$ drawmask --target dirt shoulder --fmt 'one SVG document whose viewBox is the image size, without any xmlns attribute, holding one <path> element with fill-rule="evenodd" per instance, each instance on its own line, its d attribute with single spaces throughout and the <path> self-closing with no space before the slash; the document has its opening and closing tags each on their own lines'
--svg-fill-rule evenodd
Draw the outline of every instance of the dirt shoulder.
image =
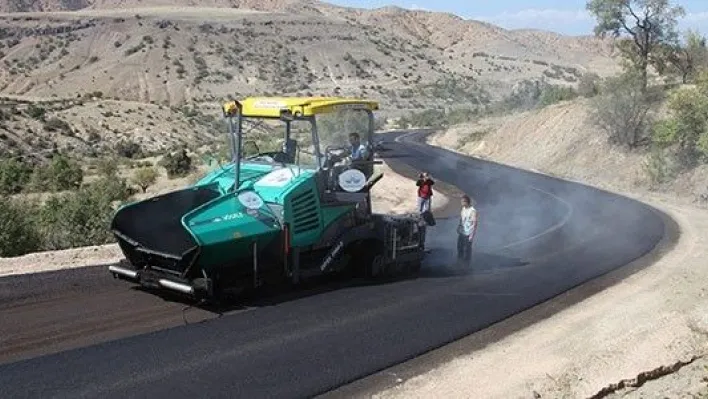
<svg viewBox="0 0 708 399">
<path fill-rule="evenodd" d="M 55 251 L 40 252 L 12 258 L 0 258 L 0 277 L 9 275 L 24 274 L 97 265 L 106 265 L 118 262 L 123 256 L 117 244 L 106 245 Z M 377 166 L 378 171 L 384 173 L 384 177 L 372 188 L 372 203 L 375 212 L 381 213 L 402 214 L 416 212 L 416 187 L 413 180 L 397 173 L 386 164 Z M 433 209 L 436 215 L 441 211 L 449 208 L 450 200 L 444 189 L 436 191 Z M 177 188 L 174 181 L 170 181 L 171 185 L 167 185 L 161 188 L 168 191 Z M 406 174 L 415 176 L 416 172 L 407 169 Z M 153 187 L 150 194 L 154 195 L 158 193 Z M 397 164 L 396 168 L 403 167 Z"/>
</svg>

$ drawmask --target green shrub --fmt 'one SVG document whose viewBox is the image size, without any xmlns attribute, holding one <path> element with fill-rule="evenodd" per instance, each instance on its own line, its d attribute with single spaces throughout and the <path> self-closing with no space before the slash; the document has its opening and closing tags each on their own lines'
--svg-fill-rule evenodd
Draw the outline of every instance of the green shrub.
<svg viewBox="0 0 708 399">
<path fill-rule="evenodd" d="M 127 158 L 131 159 L 140 158 L 143 154 L 142 147 L 137 143 L 129 140 L 127 141 L 123 140 L 116 144 L 115 149 L 118 155 Z"/>
<path fill-rule="evenodd" d="M 118 161 L 114 158 L 103 158 L 98 161 L 97 166 L 98 172 L 101 177 L 108 177 L 112 178 L 118 176 Z"/>
<path fill-rule="evenodd" d="M 169 178 L 174 178 L 187 176 L 192 170 L 192 166 L 191 159 L 186 152 L 187 151 L 183 149 L 175 155 L 169 153 L 164 156 L 160 162 L 161 166 L 164 167 Z"/>
<path fill-rule="evenodd" d="M 34 119 L 39 119 L 37 120 L 43 119 L 47 111 L 43 108 L 32 104 L 27 108 L 27 115 Z"/>
<path fill-rule="evenodd" d="M 541 95 L 537 104 L 542 107 L 554 104 L 559 102 L 573 99 L 577 97 L 577 93 L 572 87 L 560 86 L 555 86 L 551 85 L 551 86 L 546 87 L 542 90 Z"/>
<path fill-rule="evenodd" d="M 45 130 L 50 131 L 54 131 L 62 133 L 71 133 L 72 131 L 71 126 L 65 121 L 56 117 L 52 117 L 46 121 L 44 126 Z"/>
<path fill-rule="evenodd" d="M 46 187 L 50 188 L 51 191 L 60 191 L 77 189 L 81 186 L 83 179 L 83 171 L 80 165 L 75 161 L 70 159 L 66 156 L 62 155 L 58 155 L 53 157 L 50 164 L 46 170 L 46 178 L 48 179 Z"/>
<path fill-rule="evenodd" d="M 651 186 L 653 186 L 667 182 L 674 178 L 678 172 L 678 168 L 675 161 L 665 150 L 655 147 L 643 164 L 643 168 L 649 179 Z"/>
<path fill-rule="evenodd" d="M 650 123 L 649 113 L 650 103 L 643 88 L 641 78 L 631 73 L 626 73 L 619 76 L 607 79 L 602 86 L 601 95 L 594 98 L 591 104 L 591 118 L 596 125 L 607 133 L 609 142 L 613 144 L 624 146 L 630 149 L 636 148 L 647 143 L 647 128 Z"/>
<path fill-rule="evenodd" d="M 144 194 L 147 190 L 147 188 L 156 182 L 158 175 L 157 171 L 151 167 L 145 167 L 135 170 L 133 177 L 133 183 L 140 187 Z"/>
<path fill-rule="evenodd" d="M 15 201 L 5 196 L 0 196 L 0 257 L 8 257 L 19 256 L 29 252 L 34 252 L 40 250 L 42 242 L 39 232 L 36 227 L 33 217 L 37 214 L 37 207 L 32 203 Z"/>
<path fill-rule="evenodd" d="M 0 159 L 0 195 L 16 194 L 21 192 L 26 187 L 30 180 L 32 170 L 30 166 L 23 162 L 14 158 L 6 158 L 4 159 Z"/>
<path fill-rule="evenodd" d="M 579 95 L 587 98 L 596 96 L 600 91 L 600 87 L 599 85 L 600 79 L 598 75 L 593 73 L 585 73 L 580 79 L 577 90 Z"/>
<path fill-rule="evenodd" d="M 106 244 L 114 241 L 109 226 L 115 209 L 114 202 L 127 200 L 130 192 L 123 181 L 104 178 L 93 183 L 82 187 L 78 190 L 64 194 L 51 197 L 40 209 L 37 220 L 38 228 L 42 238 L 42 247 L 47 250 L 57 250 L 75 247 Z"/>
</svg>

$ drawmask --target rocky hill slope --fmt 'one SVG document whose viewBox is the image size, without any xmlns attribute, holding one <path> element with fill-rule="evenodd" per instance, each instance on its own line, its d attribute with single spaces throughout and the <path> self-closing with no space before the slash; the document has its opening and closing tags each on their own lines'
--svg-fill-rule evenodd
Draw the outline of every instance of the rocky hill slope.
<svg viewBox="0 0 708 399">
<path fill-rule="evenodd" d="M 466 20 L 450 14 L 407 10 L 395 7 L 366 10 L 335 6 L 315 1 L 291 1 L 217 0 L 202 2 L 174 0 L 144 0 L 9 1 L 0 1 L 0 31 L 0 107 L 9 111 L 0 124 L 0 148 L 39 149 L 33 143 L 59 140 L 59 147 L 91 146 L 90 136 L 98 134 L 111 143 L 138 132 L 150 142 L 162 142 L 166 136 L 188 142 L 195 136 L 206 137 L 219 132 L 202 132 L 210 123 L 193 130 L 194 121 L 185 120 L 183 106 L 200 108 L 211 117 L 218 116 L 219 104 L 224 98 L 260 94 L 365 96 L 381 100 L 384 115 L 431 108 L 485 105 L 508 94 L 515 85 L 525 80 L 544 79 L 555 84 L 575 84 L 587 70 L 602 75 L 614 73 L 618 67 L 609 42 L 587 37 L 568 37 L 548 32 L 505 30 L 489 24 Z M 60 104 L 62 116 L 47 110 L 47 117 L 58 117 L 70 127 L 59 129 L 37 125 L 23 110 L 23 102 L 42 100 Z M 155 111 L 149 116 L 134 112 L 136 102 Z M 96 102 L 94 111 L 85 110 L 85 99 Z"/>
</svg>

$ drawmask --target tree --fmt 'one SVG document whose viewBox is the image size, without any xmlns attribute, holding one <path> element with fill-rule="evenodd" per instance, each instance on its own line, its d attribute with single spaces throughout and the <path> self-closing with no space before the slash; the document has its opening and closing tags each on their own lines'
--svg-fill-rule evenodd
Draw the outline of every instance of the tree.
<svg viewBox="0 0 708 399">
<path fill-rule="evenodd" d="M 158 176 L 157 172 L 154 168 L 150 167 L 142 168 L 135 171 L 133 178 L 133 183 L 137 185 L 145 193 L 148 187 L 155 183 Z"/>
<path fill-rule="evenodd" d="M 619 44 L 619 49 L 632 66 L 640 72 L 642 92 L 646 91 L 648 80 L 648 68 L 661 45 L 673 45 L 676 41 L 677 35 L 676 31 L 677 19 L 686 14 L 682 6 L 670 6 L 669 0 L 589 0 L 586 6 L 587 10 L 596 18 L 597 24 L 594 31 L 597 36 L 603 37 L 609 34 L 616 38 L 624 33 L 629 36 L 629 40 L 622 40 Z"/>
<path fill-rule="evenodd" d="M 602 89 L 603 95 L 593 98 L 591 116 L 595 124 L 607 133 L 610 143 L 622 145 L 630 149 L 636 148 L 646 142 L 646 127 L 650 106 L 645 95 L 642 91 L 642 82 L 640 77 L 632 73 L 626 73 L 617 77 L 607 79 L 604 83 Z"/>
<path fill-rule="evenodd" d="M 706 38 L 695 31 L 688 31 L 685 36 L 685 44 L 676 44 L 672 46 L 666 46 L 662 47 L 663 55 L 656 60 L 657 68 L 660 72 L 670 72 L 679 74 L 684 84 L 694 77 L 700 66 L 704 65 L 708 58 L 708 49 L 706 45 Z"/>
</svg>

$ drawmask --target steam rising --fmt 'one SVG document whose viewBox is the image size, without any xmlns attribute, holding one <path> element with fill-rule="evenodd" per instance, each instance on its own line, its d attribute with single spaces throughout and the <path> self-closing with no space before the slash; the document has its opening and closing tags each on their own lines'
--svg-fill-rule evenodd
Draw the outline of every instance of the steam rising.
<svg viewBox="0 0 708 399">
<path fill-rule="evenodd" d="M 473 159 L 469 160 L 451 152 L 432 147 L 423 149 L 415 145 L 395 148 L 399 156 L 408 156 L 403 160 L 417 169 L 431 172 L 434 178 L 456 186 L 475 200 L 480 223 L 473 247 L 472 270 L 476 272 L 538 264 L 552 256 L 566 256 L 573 251 L 589 251 L 600 260 L 626 248 L 634 248 L 647 238 L 637 229 L 647 217 L 657 218 L 650 210 L 626 199 L 579 184 L 562 182 L 553 178 Z M 424 267 L 428 274 L 448 270 L 455 264 L 458 218 L 438 219 L 436 226 L 428 228 L 426 247 L 431 250 Z M 616 238 L 608 249 L 605 241 L 602 246 L 594 241 L 606 240 L 608 235 Z M 459 207 L 457 198 L 452 198 L 453 206 Z M 568 272 L 574 271 L 572 261 L 567 268 Z"/>
</svg>

